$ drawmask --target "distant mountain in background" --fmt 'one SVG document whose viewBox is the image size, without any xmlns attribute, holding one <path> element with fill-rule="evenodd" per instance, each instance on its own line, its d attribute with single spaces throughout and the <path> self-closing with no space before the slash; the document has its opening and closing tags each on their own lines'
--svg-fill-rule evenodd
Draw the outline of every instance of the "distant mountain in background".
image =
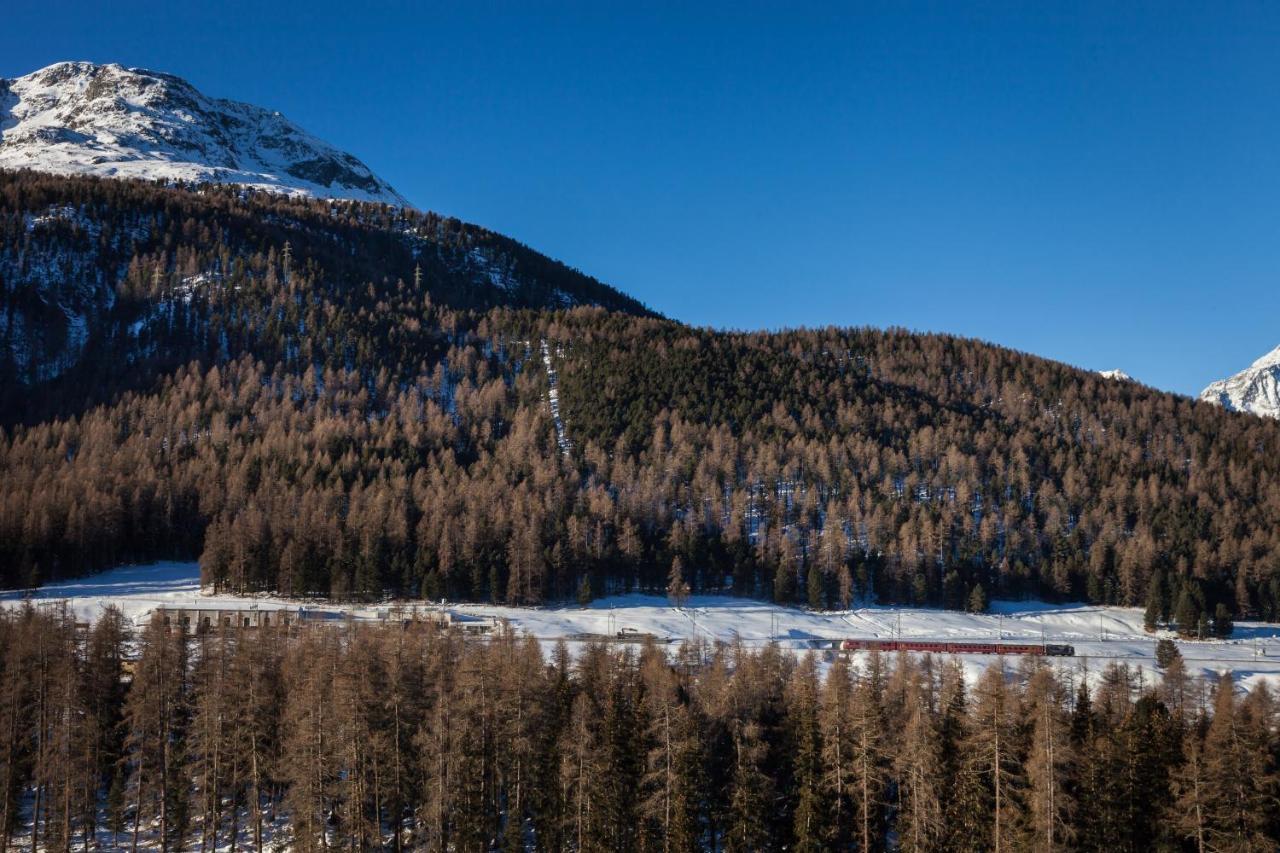
<svg viewBox="0 0 1280 853">
<path fill-rule="evenodd" d="M 1280 418 L 1280 346 L 1255 361 L 1247 368 L 1228 378 L 1212 383 L 1201 392 L 1200 399 L 1220 405 L 1231 411 L 1245 412 L 1265 417 Z"/>
<path fill-rule="evenodd" d="M 357 158 L 314 137 L 276 112 L 234 101 L 208 97 L 180 77 L 158 72 L 83 62 L 61 62 L 16 79 L 0 79 L 0 168 L 26 168 L 57 174 L 244 185 L 293 195 L 405 204 L 405 199 Z"/>
<path fill-rule="evenodd" d="M 1105 378 L 1120 381 L 1134 381 L 1132 376 L 1122 370 L 1116 369 L 1098 371 L 1100 375 Z"/>
</svg>

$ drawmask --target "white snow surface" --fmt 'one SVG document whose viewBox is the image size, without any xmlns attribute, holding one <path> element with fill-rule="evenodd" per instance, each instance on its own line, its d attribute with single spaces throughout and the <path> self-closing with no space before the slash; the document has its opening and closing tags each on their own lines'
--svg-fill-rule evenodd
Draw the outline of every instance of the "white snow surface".
<svg viewBox="0 0 1280 853">
<path fill-rule="evenodd" d="M 95 576 L 0 594 L 0 607 L 17 607 L 29 599 L 38 606 L 60 606 L 65 602 L 79 621 L 92 622 L 108 604 L 117 606 L 137 625 L 145 624 L 154 608 L 189 606 L 291 610 L 305 607 L 314 619 L 380 621 L 418 610 L 447 610 L 458 621 L 497 619 L 541 641 L 548 651 L 560 640 L 567 640 L 572 651 L 592 636 L 613 637 L 624 630 L 650 635 L 669 643 L 673 654 L 681 641 L 699 640 L 760 646 L 773 642 L 798 654 L 826 648 L 831 640 L 861 638 L 996 642 L 1062 643 L 1074 646 L 1076 656 L 1048 659 L 1066 675 L 1094 678 L 1111 662 L 1127 663 L 1147 680 L 1158 679 L 1154 656 L 1156 640 L 1167 633 L 1147 634 L 1141 609 L 1027 601 L 994 601 L 988 614 L 971 614 L 926 608 L 867 606 L 844 611 L 817 612 L 739 597 L 696 595 L 680 608 L 661 595 L 629 594 L 600 598 L 585 608 L 569 605 L 529 608 L 476 604 L 435 605 L 415 602 L 352 606 L 260 596 L 213 595 L 200 587 L 197 563 L 167 562 L 141 566 L 124 566 Z M 1244 690 L 1263 682 L 1280 688 L 1280 625 L 1238 621 L 1231 640 L 1177 641 L 1191 674 L 1212 678 L 1230 671 Z M 997 658 L 985 655 L 959 655 L 967 674 L 973 678 Z"/>
<path fill-rule="evenodd" d="M 1226 379 L 1213 382 L 1201 392 L 1200 399 L 1222 406 L 1231 411 L 1245 412 L 1265 417 L 1280 418 L 1280 347 L 1277 347 L 1256 360 L 1246 369 Z"/>
<path fill-rule="evenodd" d="M 407 205 L 406 200 L 358 159 L 309 134 L 277 112 L 230 100 L 210 98 L 179 77 L 149 70 L 83 62 L 60 62 L 19 78 L 0 80 L 0 168 L 153 180 L 238 184 L 279 193 Z"/>
<path fill-rule="evenodd" d="M 1098 371 L 1099 375 L 1105 378 L 1120 381 L 1134 381 L 1132 376 L 1119 369 L 1111 369 Z"/>
</svg>

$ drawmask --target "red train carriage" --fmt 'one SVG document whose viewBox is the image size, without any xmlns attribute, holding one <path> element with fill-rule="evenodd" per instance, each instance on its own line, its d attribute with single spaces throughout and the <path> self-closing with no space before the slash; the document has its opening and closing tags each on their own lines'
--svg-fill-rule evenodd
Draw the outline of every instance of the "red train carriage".
<svg viewBox="0 0 1280 853">
<path fill-rule="evenodd" d="M 1053 656 L 1074 656 L 1074 649 L 1071 645 L 965 642 L 913 640 L 845 639 L 840 644 L 841 651 L 879 651 L 884 652 L 903 651 L 958 654 L 975 654 Z"/>
</svg>

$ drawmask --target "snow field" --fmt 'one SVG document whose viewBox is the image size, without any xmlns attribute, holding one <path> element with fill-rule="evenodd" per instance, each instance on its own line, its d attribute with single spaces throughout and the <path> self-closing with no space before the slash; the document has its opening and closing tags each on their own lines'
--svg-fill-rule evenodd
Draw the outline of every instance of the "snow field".
<svg viewBox="0 0 1280 853">
<path fill-rule="evenodd" d="M 456 621 L 502 619 L 516 631 L 537 638 L 549 651 L 560 639 L 569 643 L 571 650 L 592 639 L 617 636 L 622 631 L 651 635 L 671 645 L 673 655 L 680 642 L 698 640 L 758 646 L 772 643 L 799 654 L 816 649 L 823 656 L 833 640 L 856 638 L 1067 643 L 1075 647 L 1075 657 L 1049 659 L 1056 668 L 1093 680 L 1112 662 L 1126 663 L 1146 682 L 1160 678 L 1154 659 L 1156 641 L 1166 633 L 1149 634 L 1143 629 L 1141 609 L 1020 601 L 995 601 L 987 614 L 971 614 L 925 608 L 870 606 L 844 611 L 816 612 L 738 597 L 697 595 L 679 609 L 664 597 L 636 593 L 598 599 L 585 608 L 569 605 L 529 608 L 476 604 L 427 605 L 419 602 L 351 606 L 268 596 L 213 595 L 201 589 L 197 563 L 165 562 L 142 566 L 125 566 L 90 577 L 53 584 L 35 590 L 0 592 L 0 607 L 18 607 L 27 599 L 39 606 L 67 606 L 79 622 L 93 622 L 108 604 L 118 607 L 138 626 L 158 607 L 192 606 L 260 609 L 266 611 L 307 609 L 312 619 L 382 621 L 415 609 L 447 610 Z M 1280 625 L 1238 621 L 1231 640 L 1177 641 L 1191 676 L 1213 677 L 1230 670 L 1243 690 L 1265 682 L 1280 689 Z M 986 655 L 957 655 L 969 676 L 975 677 L 997 658 Z M 1016 658 L 1008 658 L 1005 665 L 1016 669 Z"/>
</svg>

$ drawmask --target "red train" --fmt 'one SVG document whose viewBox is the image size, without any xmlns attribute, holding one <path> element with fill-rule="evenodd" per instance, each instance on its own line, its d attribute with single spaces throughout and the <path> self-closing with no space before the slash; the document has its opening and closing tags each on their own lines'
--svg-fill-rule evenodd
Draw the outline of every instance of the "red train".
<svg viewBox="0 0 1280 853">
<path fill-rule="evenodd" d="M 1074 647 L 1066 644 L 1032 644 L 899 640 L 847 639 L 840 642 L 839 647 L 841 651 L 904 651 L 961 654 L 992 654 L 1048 656 L 1074 656 Z"/>
</svg>

